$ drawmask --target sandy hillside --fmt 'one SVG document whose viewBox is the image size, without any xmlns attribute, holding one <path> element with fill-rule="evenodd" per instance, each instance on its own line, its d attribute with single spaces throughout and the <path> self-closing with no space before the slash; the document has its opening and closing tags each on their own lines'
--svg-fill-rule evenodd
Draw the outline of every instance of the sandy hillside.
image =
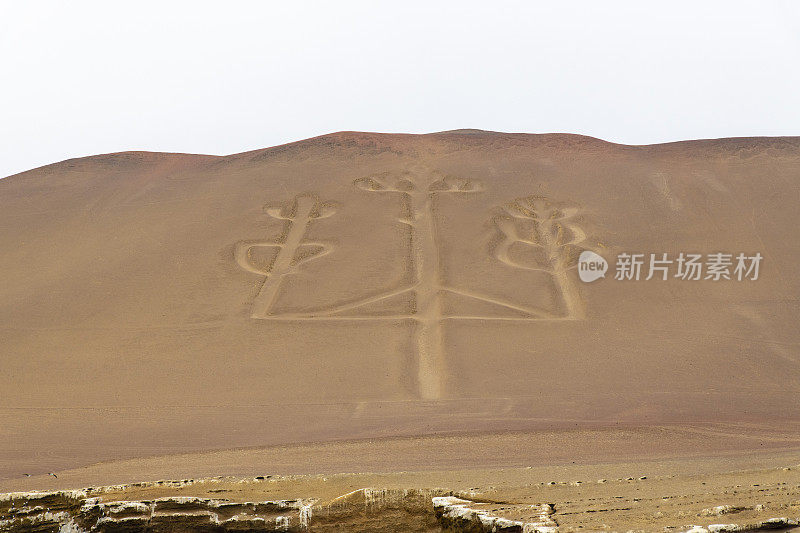
<svg viewBox="0 0 800 533">
<path fill-rule="evenodd" d="M 795 428 L 800 419 L 799 268 L 800 138 L 721 139 L 632 147 L 574 135 L 532 135 L 463 131 L 424 135 L 340 133 L 227 157 L 125 152 L 66 161 L 0 180 L 0 479 L 80 467 L 97 461 L 287 443 L 467 432 L 592 430 L 606 428 L 725 425 L 723 436 Z M 759 253 L 764 257 L 757 281 L 613 280 L 613 263 L 606 279 L 583 284 L 572 265 L 582 250 L 593 250 L 613 262 L 619 253 Z M 653 437 L 651 447 L 656 454 L 663 439 Z"/>
</svg>

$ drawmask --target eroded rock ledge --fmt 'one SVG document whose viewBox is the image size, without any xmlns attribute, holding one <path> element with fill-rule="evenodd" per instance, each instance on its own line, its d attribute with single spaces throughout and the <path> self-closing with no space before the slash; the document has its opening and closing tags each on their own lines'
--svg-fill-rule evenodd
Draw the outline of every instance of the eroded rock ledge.
<svg viewBox="0 0 800 533">
<path fill-rule="evenodd" d="M 48 533 L 116 532 L 125 533 L 146 532 L 151 533 L 185 531 L 217 533 L 229 532 L 273 532 L 380 531 L 437 532 L 441 530 L 432 506 L 432 497 L 444 491 L 360 489 L 322 505 L 313 500 L 284 500 L 253 502 L 239 502 L 222 499 L 190 497 L 165 497 L 139 501 L 103 501 L 84 490 L 46 493 L 13 493 L 0 496 L 0 531 Z"/>
<path fill-rule="evenodd" d="M 358 489 L 322 504 L 314 499 L 251 501 L 179 496 L 160 497 L 138 501 L 104 501 L 100 495 L 143 485 L 143 484 L 51 492 L 21 492 L 0 495 L 0 531 L 15 533 L 170 533 L 188 531 L 206 533 L 245 532 L 326 532 L 437 533 L 558 533 L 556 505 L 552 504 L 517 504 L 469 500 L 471 494 L 440 490 Z M 800 526 L 797 519 L 781 517 L 747 523 L 725 523 L 667 528 L 667 531 L 694 533 L 719 533 L 789 529 Z M 720 506 L 703 510 L 699 516 L 718 516 L 735 514 L 749 508 Z M 192 480 L 156 482 L 152 485 L 185 486 L 195 484 Z"/>
<path fill-rule="evenodd" d="M 186 530 L 201 531 L 306 531 L 312 505 L 303 501 L 234 502 L 212 499 L 188 497 L 167 497 L 144 501 L 101 502 L 98 497 L 87 497 L 84 491 L 66 491 L 53 493 L 21 493 L 6 495 L 0 504 L 0 530 L 7 531 L 78 533 L 84 531 L 113 532 L 164 531 Z"/>
<path fill-rule="evenodd" d="M 503 505 L 503 511 L 511 507 L 518 511 L 536 514 L 536 521 L 515 520 L 508 518 L 492 515 L 494 504 L 480 503 L 451 496 L 434 497 L 432 501 L 436 514 L 443 528 L 448 531 L 512 532 L 533 533 L 554 533 L 559 526 L 552 517 L 555 510 L 553 504 L 529 505 Z"/>
</svg>

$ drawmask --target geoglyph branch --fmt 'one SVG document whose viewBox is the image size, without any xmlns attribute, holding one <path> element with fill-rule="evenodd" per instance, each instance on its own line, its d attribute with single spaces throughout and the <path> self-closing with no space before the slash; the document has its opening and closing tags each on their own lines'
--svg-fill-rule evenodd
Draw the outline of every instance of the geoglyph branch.
<svg viewBox="0 0 800 533">
<path fill-rule="evenodd" d="M 493 255 L 502 262 L 512 267 L 532 271 L 540 271 L 551 275 L 562 297 L 568 318 L 579 318 L 585 316 L 585 307 L 575 282 L 568 272 L 575 262 L 580 250 L 592 248 L 587 245 L 587 235 L 576 219 L 580 211 L 578 207 L 555 203 L 542 196 L 530 196 L 522 198 L 518 198 L 504 206 L 501 214 L 495 217 L 494 221 L 499 231 L 500 237 L 492 251 Z M 518 250 L 524 254 L 514 254 Z"/>
<path fill-rule="evenodd" d="M 324 243 L 304 241 L 305 235 L 312 221 L 328 217 L 335 213 L 335 207 L 327 202 L 320 202 L 314 195 L 298 195 L 291 201 L 283 205 L 267 206 L 263 209 L 269 216 L 286 222 L 283 233 L 277 241 L 241 241 L 235 246 L 234 254 L 238 264 L 246 270 L 266 276 L 259 293 L 254 300 L 251 314 L 251 318 L 266 318 L 275 302 L 283 277 L 296 272 L 300 265 L 310 260 L 321 257 L 330 252 L 330 247 Z M 277 248 L 277 254 L 269 267 L 262 269 L 253 261 L 252 252 L 258 248 Z"/>
</svg>

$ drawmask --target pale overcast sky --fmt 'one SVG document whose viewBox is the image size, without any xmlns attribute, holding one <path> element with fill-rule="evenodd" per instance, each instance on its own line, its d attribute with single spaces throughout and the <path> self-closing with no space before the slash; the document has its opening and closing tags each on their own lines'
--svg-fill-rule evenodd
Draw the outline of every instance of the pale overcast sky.
<svg viewBox="0 0 800 533">
<path fill-rule="evenodd" d="M 800 1 L 701 1 L 626 2 L 440 1 L 203 2 L 199 1 L 0 1 L 0 177 L 68 158 L 116 151 L 139 150 L 226 154 L 260 148 L 340 130 L 418 133 L 463 128 L 519 132 L 572 132 L 630 144 L 727 136 L 800 135 Z"/>
</svg>

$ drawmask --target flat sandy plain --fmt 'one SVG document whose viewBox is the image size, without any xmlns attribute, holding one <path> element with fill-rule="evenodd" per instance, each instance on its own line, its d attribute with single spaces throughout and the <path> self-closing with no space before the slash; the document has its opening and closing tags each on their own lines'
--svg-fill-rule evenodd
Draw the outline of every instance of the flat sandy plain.
<svg viewBox="0 0 800 533">
<path fill-rule="evenodd" d="M 0 491 L 47 489 L 160 478 L 416 471 L 427 472 L 648 462 L 665 460 L 714 465 L 715 472 L 747 470 L 754 456 L 764 472 L 798 463 L 783 455 L 800 449 L 800 341 L 798 337 L 800 141 L 797 137 L 704 140 L 645 146 L 625 146 L 576 135 L 507 134 L 466 130 L 426 135 L 396 135 L 344 132 L 228 157 L 131 152 L 67 160 L 0 180 Z M 587 248 L 613 261 L 618 253 L 759 253 L 764 257 L 758 281 L 613 280 L 581 284 L 574 269 L 575 257 Z"/>
<path fill-rule="evenodd" d="M 800 438 L 796 428 L 777 435 L 763 427 L 733 428 L 719 426 L 713 429 L 662 427 L 623 430 L 613 429 L 374 440 L 272 447 L 144 458 L 98 464 L 58 472 L 59 477 L 37 476 L 0 482 L 0 491 L 56 490 L 87 486 L 103 502 L 151 502 L 174 497 L 206 498 L 227 503 L 299 500 L 313 504 L 315 515 L 341 501 L 334 526 L 311 519 L 312 531 L 393 532 L 440 532 L 430 504 L 431 496 L 451 494 L 478 504 L 472 506 L 496 517 L 527 523 L 540 523 L 542 506 L 551 507 L 547 525 L 561 531 L 687 531 L 698 525 L 726 524 L 729 532 L 779 519 L 800 519 Z M 403 505 L 404 492 L 423 491 L 427 507 Z M 359 489 L 367 489 L 359 501 Z M 455 531 L 485 531 L 465 528 Z"/>
</svg>

